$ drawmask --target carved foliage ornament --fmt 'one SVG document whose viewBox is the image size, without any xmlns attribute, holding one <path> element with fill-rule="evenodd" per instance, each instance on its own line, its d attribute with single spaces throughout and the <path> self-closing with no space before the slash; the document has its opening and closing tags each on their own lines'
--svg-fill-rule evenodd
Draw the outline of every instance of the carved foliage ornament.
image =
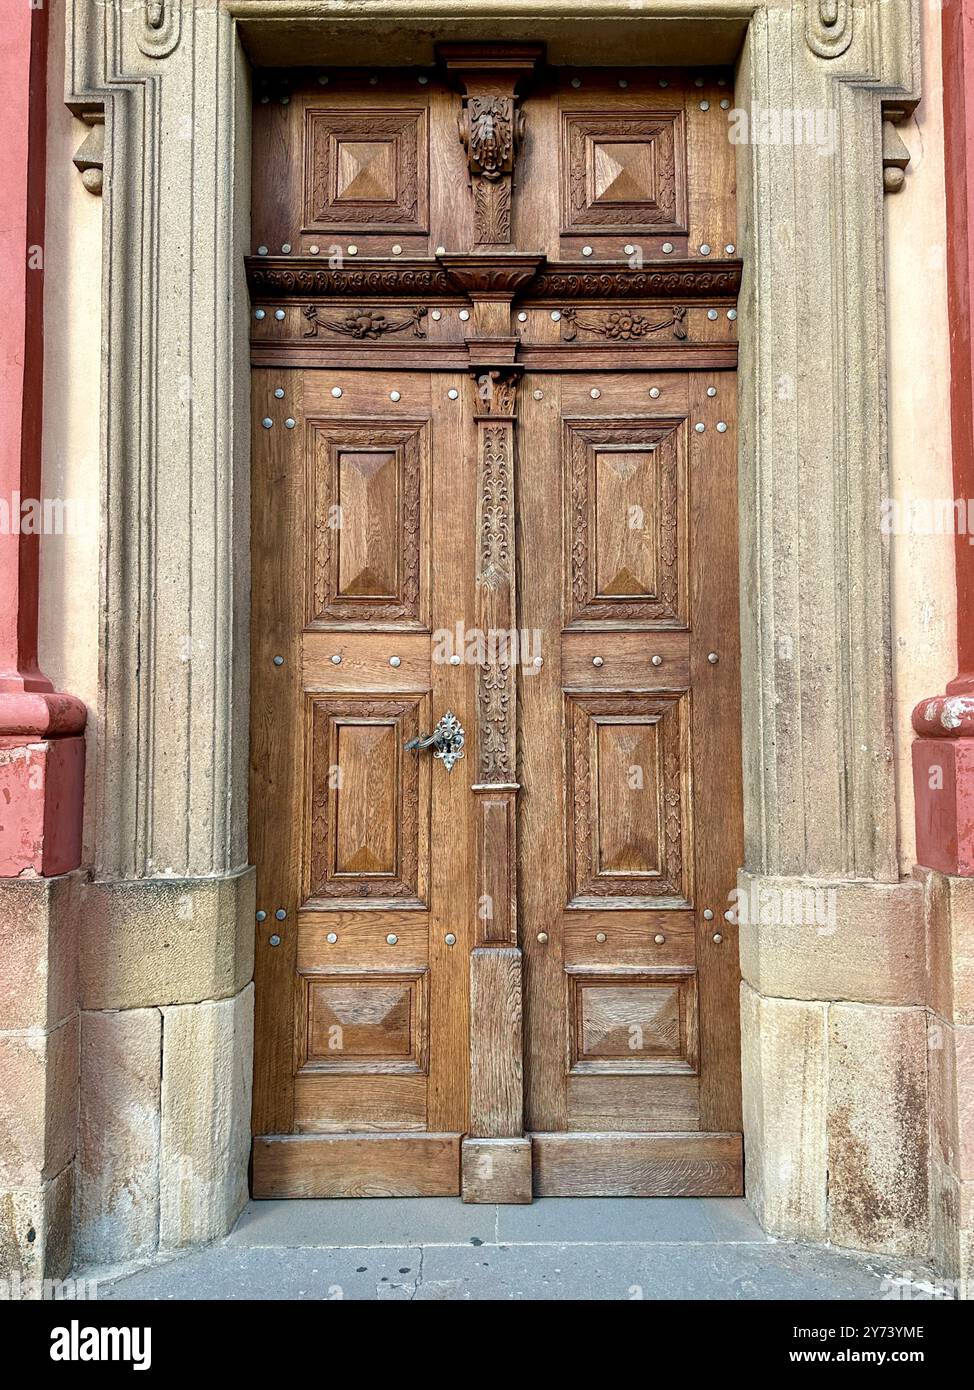
<svg viewBox="0 0 974 1390">
<path fill-rule="evenodd" d="M 612 341 L 632 341 L 647 337 L 668 328 L 672 328 L 672 336 L 679 340 L 687 339 L 686 308 L 679 306 L 674 309 L 671 315 L 657 322 L 633 310 L 624 309 L 612 311 L 599 320 L 580 317 L 577 311 L 571 307 L 562 310 L 562 336 L 565 341 L 571 341 L 575 339 L 579 330 L 596 334 Z"/>
<path fill-rule="evenodd" d="M 339 320 L 322 318 L 318 305 L 305 306 L 303 313 L 310 325 L 304 336 L 309 337 L 317 336 L 319 328 L 324 328 L 361 340 L 376 340 L 385 334 L 394 334 L 412 327 L 413 336 L 423 338 L 426 333 L 420 322 L 428 313 L 426 306 L 418 306 L 398 320 L 389 318 L 384 311 L 370 309 L 350 310 Z"/>
</svg>

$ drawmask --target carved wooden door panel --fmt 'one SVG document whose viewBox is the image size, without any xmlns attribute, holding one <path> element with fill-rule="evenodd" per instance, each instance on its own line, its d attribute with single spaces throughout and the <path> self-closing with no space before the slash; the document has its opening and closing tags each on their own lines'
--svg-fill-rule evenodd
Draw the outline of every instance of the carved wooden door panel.
<svg viewBox="0 0 974 1390">
<path fill-rule="evenodd" d="M 733 1194 L 741 1189 L 736 926 L 723 915 L 742 858 L 737 607 L 736 368 L 733 150 L 727 140 L 728 73 L 546 68 L 539 45 L 444 45 L 426 69 L 257 73 L 254 133 L 254 253 L 248 260 L 253 375 L 251 853 L 258 870 L 253 1188 L 257 1197 L 461 1193 L 467 1201 L 528 1201 L 533 1194 Z"/>
</svg>

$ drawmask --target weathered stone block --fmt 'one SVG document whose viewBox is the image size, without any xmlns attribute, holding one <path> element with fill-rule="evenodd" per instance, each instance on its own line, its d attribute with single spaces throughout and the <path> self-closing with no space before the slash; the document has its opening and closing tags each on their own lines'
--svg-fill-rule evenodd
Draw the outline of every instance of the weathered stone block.
<svg viewBox="0 0 974 1390">
<path fill-rule="evenodd" d="M 251 1075 L 253 1036 L 253 986 L 248 986 L 236 998 L 167 1008 L 164 1013 L 162 1095 L 160 1245 L 171 1248 L 214 1239 L 228 1232 L 248 1198 L 247 1173 L 250 1148 Z"/>
<path fill-rule="evenodd" d="M 60 1279 L 66 1275 L 72 1264 L 72 1220 L 73 1168 L 69 1164 L 59 1175 L 35 1188 L 10 1191 L 0 1190 L 0 1279 L 6 1283 L 11 1297 L 37 1297 L 37 1292 L 28 1286 L 44 1279 Z"/>
<path fill-rule="evenodd" d="M 948 1022 L 974 1025 L 974 879 L 951 878 L 938 873 L 917 870 L 924 889 L 924 912 L 928 969 L 928 1001 L 932 1009 Z"/>
<path fill-rule="evenodd" d="M 834 1004 L 829 1011 L 828 1071 L 829 1075 L 828 1118 L 829 1238 L 839 1245 L 924 1258 L 928 1253 L 928 1125 L 926 1068 L 926 1018 L 923 1009 L 891 1008 L 860 1004 Z"/>
<path fill-rule="evenodd" d="M 742 871 L 738 877 L 738 915 L 742 976 L 761 995 L 804 1000 L 850 1000 L 883 1003 L 923 1003 L 926 988 L 922 892 L 913 878 L 900 883 L 855 883 L 752 875 Z"/>
<path fill-rule="evenodd" d="M 78 1107 L 78 1022 L 76 1016 L 49 1033 L 0 1033 L 0 1189 L 35 1188 L 62 1171 L 75 1155 Z"/>
<path fill-rule="evenodd" d="M 763 998 L 745 983 L 742 987 L 742 1058 L 746 1196 L 763 1227 L 772 1234 L 791 1239 L 824 1240 L 826 1233 L 826 1004 Z"/>
<path fill-rule="evenodd" d="M 250 981 L 253 971 L 255 892 L 254 870 L 248 869 L 225 877 L 92 883 L 86 896 L 84 929 L 80 946 L 82 1006 L 88 1010 L 151 1007 L 233 997 Z"/>
<path fill-rule="evenodd" d="M 49 878 L 0 879 L 0 1030 L 49 1029 L 62 1022 L 77 1010 L 77 952 L 78 918 L 83 881 L 79 873 Z"/>
<path fill-rule="evenodd" d="M 77 1224 L 75 1242 L 80 1259 L 94 1264 L 133 1259 L 154 1253 L 157 1247 L 159 1216 L 159 1120 L 161 1087 L 162 1015 L 157 1009 L 82 1014 L 81 1038 L 81 1119 L 79 1135 Z"/>
</svg>

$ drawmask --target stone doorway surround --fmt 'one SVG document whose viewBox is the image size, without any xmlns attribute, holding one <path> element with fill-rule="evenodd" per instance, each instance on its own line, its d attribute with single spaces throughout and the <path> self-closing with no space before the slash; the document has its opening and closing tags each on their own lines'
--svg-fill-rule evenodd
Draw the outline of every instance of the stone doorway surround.
<svg viewBox="0 0 974 1390">
<path fill-rule="evenodd" d="M 898 878 L 893 774 L 888 552 L 877 522 L 887 483 L 883 189 L 900 185 L 906 156 L 893 127 L 919 100 L 918 0 L 586 0 L 423 0 L 349 0 L 68 0 L 66 102 L 92 126 L 77 161 L 91 190 L 104 183 L 102 454 L 101 699 L 93 882 L 3 883 L 4 906 L 27 921 L 37 954 L 71 974 L 64 947 L 82 893 L 78 954 L 81 1025 L 80 1110 L 73 1234 L 77 1261 L 130 1260 L 224 1235 L 247 1200 L 254 902 L 247 852 L 249 517 L 248 301 L 242 263 L 249 246 L 249 64 L 367 61 L 394 41 L 398 60 L 430 62 L 437 39 L 544 38 L 552 62 L 639 56 L 652 63 L 737 63 L 737 108 L 824 114 L 836 138 L 828 152 L 787 142 L 739 146 L 739 249 L 746 266 L 741 306 L 741 539 L 746 858 L 740 884 L 757 903 L 806 888 L 834 895 L 827 929 L 740 922 L 747 1197 L 769 1233 L 922 1259 L 930 1248 L 924 887 Z M 70 1068 L 38 1118 L 34 1175 L 18 1183 L 38 1235 L 28 1248 L 13 1229 L 14 1263 L 23 1275 L 60 1275 L 71 1261 L 71 1203 L 44 1147 L 70 1145 L 51 1118 L 60 1103 L 74 1109 Z"/>
</svg>

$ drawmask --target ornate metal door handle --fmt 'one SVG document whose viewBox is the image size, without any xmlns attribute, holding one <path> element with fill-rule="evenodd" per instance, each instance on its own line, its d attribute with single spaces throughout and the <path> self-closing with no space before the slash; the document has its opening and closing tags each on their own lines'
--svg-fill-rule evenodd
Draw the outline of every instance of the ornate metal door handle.
<svg viewBox="0 0 974 1390">
<path fill-rule="evenodd" d="M 451 771 L 455 762 L 464 756 L 463 751 L 465 736 L 463 728 L 455 715 L 449 709 L 440 719 L 432 732 L 427 735 L 421 735 L 404 742 L 404 748 L 413 752 L 432 747 L 434 751 L 433 756 L 442 761 L 447 771 Z"/>
</svg>

